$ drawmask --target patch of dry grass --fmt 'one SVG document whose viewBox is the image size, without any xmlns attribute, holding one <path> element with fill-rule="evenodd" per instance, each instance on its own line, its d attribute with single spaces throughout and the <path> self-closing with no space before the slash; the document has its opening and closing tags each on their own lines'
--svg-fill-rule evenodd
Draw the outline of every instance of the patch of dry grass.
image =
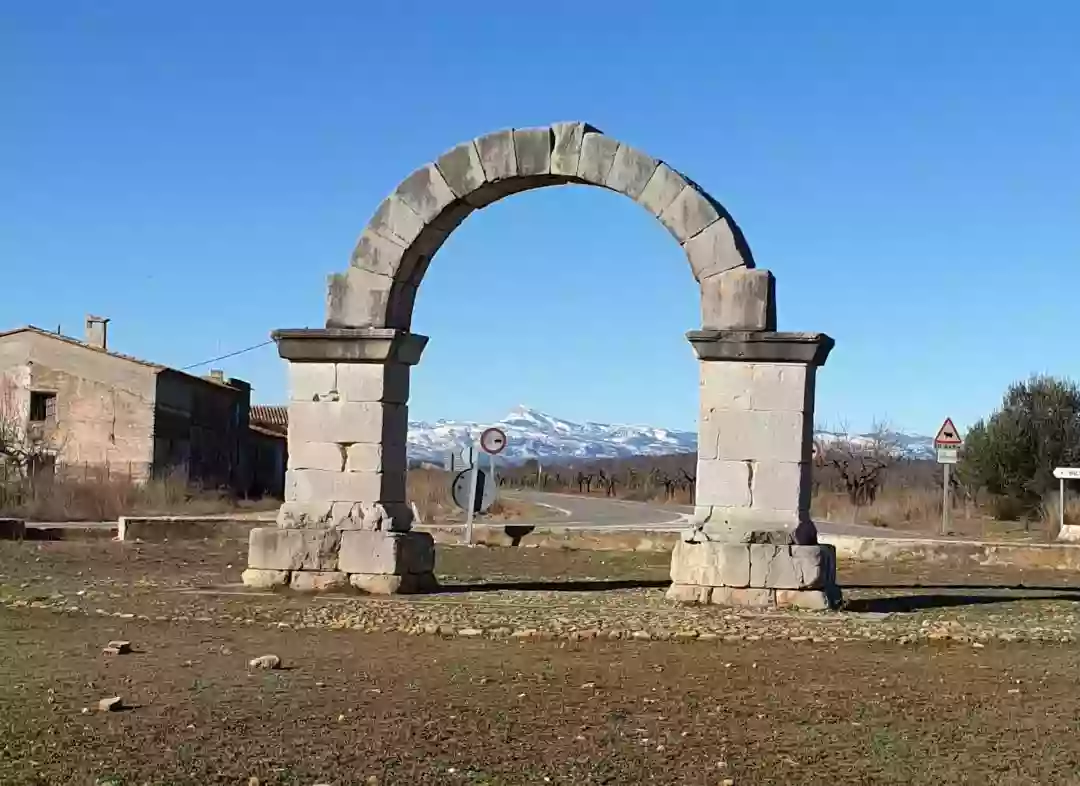
<svg viewBox="0 0 1080 786">
<path fill-rule="evenodd" d="M 0 490 L 0 515 L 19 517 L 34 521 L 111 521 L 125 515 L 208 515 L 248 511 L 271 510 L 281 503 L 274 499 L 243 500 L 221 491 L 203 489 L 189 484 L 180 474 L 139 483 L 126 476 L 110 476 L 104 472 L 90 472 L 77 475 L 42 476 L 32 481 L 7 482 Z"/>
</svg>

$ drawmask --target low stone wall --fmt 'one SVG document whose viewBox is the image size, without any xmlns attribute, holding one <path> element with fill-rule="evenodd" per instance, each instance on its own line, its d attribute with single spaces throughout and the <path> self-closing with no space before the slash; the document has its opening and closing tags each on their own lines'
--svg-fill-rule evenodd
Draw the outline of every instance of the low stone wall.
<svg viewBox="0 0 1080 786">
<path fill-rule="evenodd" d="M 1041 544 L 1018 542 L 992 542 L 945 540 L 923 540 L 892 538 L 861 538 L 850 536 L 835 536 L 821 535 L 820 540 L 835 546 L 838 558 L 856 561 L 927 561 L 961 565 L 973 563 L 984 566 L 1009 566 L 1034 569 L 1080 570 L 1080 545 L 1060 544 Z"/>
<path fill-rule="evenodd" d="M 1080 544 L 1039 544 L 1019 542 L 987 542 L 936 539 L 876 538 L 822 534 L 818 535 L 820 543 L 833 546 L 839 560 L 884 562 L 897 560 L 928 561 L 960 565 L 1009 566 L 1069 570 L 1080 570 Z M 552 527 L 518 527 L 509 525 L 474 527 L 475 544 L 504 547 L 508 546 L 578 550 L 660 552 L 670 552 L 681 539 L 683 533 L 670 531 L 585 529 Z M 464 526 L 445 527 L 428 525 L 413 528 L 432 533 L 436 543 L 459 545 L 464 542 Z"/>
<path fill-rule="evenodd" d="M 662 552 L 672 552 L 682 533 L 675 531 L 585 529 L 553 526 L 535 527 L 509 524 L 504 526 L 478 526 L 473 529 L 473 543 L 486 546 L 540 548 L 575 550 Z M 465 527 L 459 526 L 417 525 L 412 529 L 430 533 L 437 544 L 460 545 L 465 542 Z"/>
<path fill-rule="evenodd" d="M 266 523 L 260 520 L 231 517 L 162 516 L 148 516 L 146 517 L 122 517 L 118 520 L 117 539 L 123 541 L 163 542 L 169 540 L 196 540 L 210 538 L 247 538 L 252 529 Z"/>
</svg>

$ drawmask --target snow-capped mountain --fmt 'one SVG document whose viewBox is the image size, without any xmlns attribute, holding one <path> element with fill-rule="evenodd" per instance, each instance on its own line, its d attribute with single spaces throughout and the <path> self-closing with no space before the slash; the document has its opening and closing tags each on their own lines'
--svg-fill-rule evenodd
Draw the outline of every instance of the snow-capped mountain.
<svg viewBox="0 0 1080 786">
<path fill-rule="evenodd" d="M 934 459 L 936 454 L 932 436 L 913 435 L 894 431 L 885 431 L 878 435 L 872 434 L 848 434 L 826 431 L 816 431 L 814 437 L 815 441 L 820 445 L 827 447 L 834 444 L 846 442 L 855 448 L 872 449 L 877 442 L 878 449 L 889 449 L 898 456 L 909 459 Z"/>
<path fill-rule="evenodd" d="M 465 444 L 470 437 L 475 441 L 484 428 L 496 425 L 507 434 L 507 448 L 502 456 L 511 461 L 521 461 L 531 458 L 543 460 L 581 460 L 665 455 L 696 451 L 698 433 L 638 425 L 614 425 L 591 422 L 575 423 L 520 405 L 499 421 L 493 423 L 441 420 L 431 423 L 410 421 L 408 433 L 409 459 L 442 464 L 450 451 Z M 933 457 L 932 439 L 924 437 L 890 432 L 889 439 L 903 455 L 914 458 Z M 815 437 L 825 445 L 840 440 L 843 435 L 820 431 Z M 856 445 L 871 443 L 871 435 L 852 435 L 849 440 Z"/>
<path fill-rule="evenodd" d="M 449 451 L 464 444 L 470 435 L 475 441 L 487 426 L 500 427 L 507 434 L 507 448 L 502 455 L 512 462 L 533 458 L 552 460 L 617 458 L 648 455 L 665 455 L 696 450 L 697 433 L 671 430 L 646 426 L 614 425 L 589 422 L 578 424 L 521 405 L 497 422 L 491 423 L 440 420 L 433 423 L 409 422 L 408 438 L 410 459 L 442 463 Z"/>
</svg>

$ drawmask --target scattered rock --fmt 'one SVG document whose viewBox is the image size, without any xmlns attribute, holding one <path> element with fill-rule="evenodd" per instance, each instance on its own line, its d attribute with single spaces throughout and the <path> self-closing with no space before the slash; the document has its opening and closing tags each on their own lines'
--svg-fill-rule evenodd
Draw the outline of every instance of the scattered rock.
<svg viewBox="0 0 1080 786">
<path fill-rule="evenodd" d="M 119 711 L 125 708 L 121 697 L 109 697 L 100 699 L 98 703 L 98 711 L 111 712 Z"/>
<path fill-rule="evenodd" d="M 281 668 L 281 659 L 277 656 L 273 654 L 267 654 L 249 660 L 249 667 L 257 669 L 263 669 L 273 670 Z"/>
<path fill-rule="evenodd" d="M 483 630 L 476 628 L 462 628 L 457 631 L 457 635 L 464 637 L 475 637 L 483 635 Z"/>
</svg>

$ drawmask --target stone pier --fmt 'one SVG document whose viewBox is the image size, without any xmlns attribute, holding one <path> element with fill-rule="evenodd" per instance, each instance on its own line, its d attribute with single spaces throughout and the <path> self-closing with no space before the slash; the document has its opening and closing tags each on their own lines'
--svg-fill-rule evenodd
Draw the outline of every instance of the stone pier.
<svg viewBox="0 0 1080 786">
<path fill-rule="evenodd" d="M 739 330 L 709 329 L 687 334 L 700 363 L 700 400 L 696 506 L 692 528 L 672 553 L 670 599 L 682 602 L 761 607 L 833 608 L 841 602 L 835 574 L 835 550 L 817 542 L 817 530 L 809 515 L 816 369 L 824 363 L 835 342 L 823 334 L 777 332 L 773 330 Z"/>
<path fill-rule="evenodd" d="M 242 581 L 252 587 L 286 586 L 305 591 L 353 588 L 376 595 L 433 590 L 434 544 L 430 534 L 411 531 L 412 510 L 406 502 L 406 440 L 410 366 L 417 364 L 428 338 L 393 328 L 279 330 L 273 334 L 281 357 L 288 361 L 289 389 L 288 458 L 285 497 L 276 526 L 251 530 L 248 563 Z"/>
</svg>

